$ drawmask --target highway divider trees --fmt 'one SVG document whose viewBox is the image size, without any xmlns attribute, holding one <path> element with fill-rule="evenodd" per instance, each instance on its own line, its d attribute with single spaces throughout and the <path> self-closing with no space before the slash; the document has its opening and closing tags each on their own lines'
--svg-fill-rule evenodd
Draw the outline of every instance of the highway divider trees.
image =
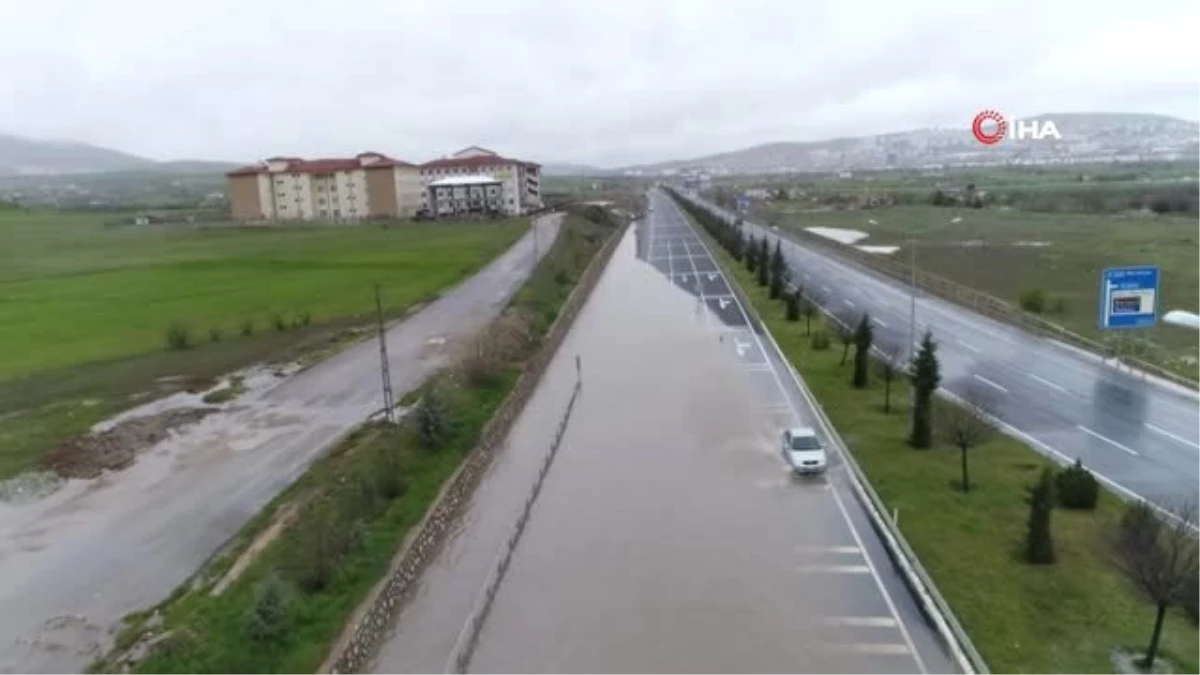
<svg viewBox="0 0 1200 675">
<path fill-rule="evenodd" d="M 1055 500 L 1053 471 L 1047 466 L 1042 472 L 1039 480 L 1029 491 L 1028 501 L 1030 509 L 1027 525 L 1024 557 L 1028 563 L 1040 565 L 1054 564 L 1056 558 L 1051 531 L 1051 518 Z"/>
<path fill-rule="evenodd" d="M 818 306 L 814 300 L 808 297 L 801 297 L 799 310 L 801 315 L 805 318 L 805 335 L 811 335 L 811 325 L 813 317 L 817 315 L 819 311 Z"/>
<path fill-rule="evenodd" d="M 961 405 L 947 405 L 940 412 L 939 423 L 944 440 L 960 451 L 961 485 L 962 492 L 967 493 L 971 488 L 968 464 L 969 451 L 985 443 L 994 435 L 995 429 L 992 407 L 987 399 L 977 392 L 969 392 Z"/>
<path fill-rule="evenodd" d="M 910 378 L 913 386 L 912 422 L 909 443 L 914 449 L 930 449 L 933 444 L 932 421 L 932 398 L 941 381 L 940 366 L 936 353 L 937 346 L 930 331 L 926 331 L 917 354 L 913 361 Z"/>
<path fill-rule="evenodd" d="M 790 322 L 795 322 L 799 320 L 801 314 L 800 307 L 803 297 L 802 292 L 802 288 L 798 286 L 795 290 L 786 296 L 785 319 Z"/>
<path fill-rule="evenodd" d="M 848 358 L 850 346 L 854 344 L 855 332 L 850 326 L 849 320 L 845 317 L 841 317 L 837 323 L 837 337 L 843 349 L 839 365 L 844 366 Z"/>
<path fill-rule="evenodd" d="M 853 339 L 855 348 L 853 377 L 852 382 L 853 387 L 857 389 L 865 389 L 868 385 L 869 356 L 874 337 L 873 330 L 868 312 L 864 313 L 861 318 L 854 332 Z"/>
<path fill-rule="evenodd" d="M 884 383 L 885 399 L 883 409 L 885 414 L 890 413 L 890 396 L 892 385 L 902 368 L 900 360 L 901 351 L 895 345 L 883 345 L 878 347 L 879 355 L 876 361 L 878 375 Z"/>
<path fill-rule="evenodd" d="M 770 255 L 768 242 L 765 234 L 759 241 L 759 246 L 757 254 L 757 282 L 759 286 L 768 287 L 770 280 Z"/>
<path fill-rule="evenodd" d="M 1193 531 L 1196 521 L 1194 505 L 1189 500 L 1180 503 L 1170 510 L 1171 519 L 1163 518 L 1146 501 L 1139 501 L 1128 506 L 1113 536 L 1111 547 L 1113 562 L 1138 593 L 1156 607 L 1154 626 L 1146 653 L 1137 665 L 1152 673 L 1167 608 L 1197 601 L 1189 596 L 1195 587 L 1193 582 L 1200 573 L 1200 559 Z"/>
</svg>

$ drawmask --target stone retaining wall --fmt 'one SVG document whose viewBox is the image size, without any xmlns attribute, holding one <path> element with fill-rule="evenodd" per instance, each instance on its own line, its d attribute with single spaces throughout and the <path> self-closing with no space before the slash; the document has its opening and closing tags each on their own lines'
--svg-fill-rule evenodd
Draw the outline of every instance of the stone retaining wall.
<svg viewBox="0 0 1200 675">
<path fill-rule="evenodd" d="M 404 594 L 439 549 L 450 526 L 460 514 L 461 507 L 473 492 L 494 455 L 537 386 L 544 372 L 599 279 L 627 228 L 627 224 L 612 234 L 585 270 L 563 306 L 537 353 L 526 362 L 523 372 L 513 389 L 483 430 L 475 447 L 449 481 L 411 541 L 398 555 L 399 561 L 387 581 L 369 601 L 369 606 L 354 626 L 352 635 L 342 644 L 330 671 L 334 673 L 361 672 L 371 659 L 397 613 Z"/>
</svg>

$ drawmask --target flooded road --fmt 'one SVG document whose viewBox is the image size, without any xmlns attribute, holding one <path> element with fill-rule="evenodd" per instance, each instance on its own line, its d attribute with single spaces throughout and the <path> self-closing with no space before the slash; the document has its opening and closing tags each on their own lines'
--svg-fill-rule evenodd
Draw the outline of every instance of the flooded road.
<svg viewBox="0 0 1200 675">
<path fill-rule="evenodd" d="M 574 382 L 576 353 L 582 358 L 583 385 L 561 448 L 479 638 L 469 669 L 480 672 L 915 672 L 951 669 L 912 603 L 891 574 L 869 527 L 850 499 L 840 498 L 836 462 L 826 478 L 794 479 L 777 451 L 780 428 L 804 422 L 711 258 L 664 197 L 656 197 L 649 218 L 628 233 L 509 440 L 509 445 L 473 500 L 460 532 L 427 572 L 374 665 L 377 672 L 441 671 L 530 485 Z"/>
<path fill-rule="evenodd" d="M 111 630 L 125 614 L 160 602 L 328 448 L 381 407 L 378 343 L 366 340 L 268 389 L 243 396 L 228 408 L 176 433 L 144 454 L 130 468 L 91 480 L 72 480 L 46 499 L 24 504 L 0 504 L 0 672 L 78 672 L 111 643 Z M 482 325 L 502 309 L 527 276 L 538 252 L 531 232 L 477 274 L 387 332 L 393 386 L 399 394 L 417 386 L 447 359 L 441 346 L 454 337 Z M 558 232 L 561 216 L 538 218 L 542 255 Z"/>
</svg>

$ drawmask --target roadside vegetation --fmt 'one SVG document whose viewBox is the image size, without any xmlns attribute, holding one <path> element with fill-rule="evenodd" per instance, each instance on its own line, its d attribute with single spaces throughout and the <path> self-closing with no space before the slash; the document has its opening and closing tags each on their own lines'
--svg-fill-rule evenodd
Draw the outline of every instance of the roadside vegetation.
<svg viewBox="0 0 1200 675">
<path fill-rule="evenodd" d="M 726 248 L 719 251 L 723 265 L 746 294 L 788 359 L 797 367 L 891 513 L 898 513 L 898 525 L 993 672 L 1119 672 L 1131 669 L 1154 645 L 1178 672 L 1195 672 L 1200 665 L 1196 611 L 1197 546 L 1186 530 L 1145 516 L 1145 505 L 1128 505 L 1103 489 L 1082 464 L 1064 469 L 994 427 L 986 395 L 970 395 L 959 406 L 931 396 L 939 381 L 936 332 L 927 336 L 912 366 L 902 362 L 896 345 L 871 345 L 874 367 L 865 373 L 843 350 L 830 349 L 830 336 L 849 333 L 851 348 L 868 344 L 859 316 L 817 316 L 810 323 L 788 309 L 789 302 L 772 302 L 768 289 L 729 251 L 754 250 L 755 242 L 684 202 L 680 204 Z M 803 300 L 819 305 L 821 297 L 802 291 Z M 1192 513 L 1186 504 L 1177 513 Z"/>
<path fill-rule="evenodd" d="M 102 215 L 42 211 L 0 210 L 0 249 L 6 262 L 0 270 L 0 414 L 0 480 L 37 466 L 40 458 L 61 441 L 138 402 L 188 388 L 253 363 L 287 361 L 344 344 L 358 336 L 358 328 L 374 320 L 373 283 L 381 283 L 387 316 L 396 318 L 482 267 L 516 240 L 529 227 L 526 220 L 328 227 L 214 228 L 140 226 L 107 228 Z"/>
<path fill-rule="evenodd" d="M 500 318 L 457 346 L 458 360 L 419 389 L 400 398 L 405 411 L 396 427 L 381 423 L 367 423 L 329 453 L 267 507 L 200 573 L 157 608 L 129 616 L 113 651 L 90 668 L 108 673 L 130 667 L 136 672 L 315 672 L 356 607 L 385 572 L 408 532 L 423 518 L 442 486 L 475 445 L 483 428 L 517 381 L 524 361 L 534 353 L 583 271 L 615 225 L 603 211 L 568 217 L 556 242 Z"/>
</svg>

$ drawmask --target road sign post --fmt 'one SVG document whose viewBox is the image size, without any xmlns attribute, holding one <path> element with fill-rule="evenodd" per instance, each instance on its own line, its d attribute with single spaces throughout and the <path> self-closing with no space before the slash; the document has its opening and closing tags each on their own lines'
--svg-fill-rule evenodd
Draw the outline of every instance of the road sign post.
<svg viewBox="0 0 1200 675">
<path fill-rule="evenodd" d="M 1099 316 L 1099 328 L 1106 330 L 1144 328 L 1156 325 L 1159 290 L 1159 268 L 1152 265 L 1105 269 L 1101 276 Z"/>
</svg>

